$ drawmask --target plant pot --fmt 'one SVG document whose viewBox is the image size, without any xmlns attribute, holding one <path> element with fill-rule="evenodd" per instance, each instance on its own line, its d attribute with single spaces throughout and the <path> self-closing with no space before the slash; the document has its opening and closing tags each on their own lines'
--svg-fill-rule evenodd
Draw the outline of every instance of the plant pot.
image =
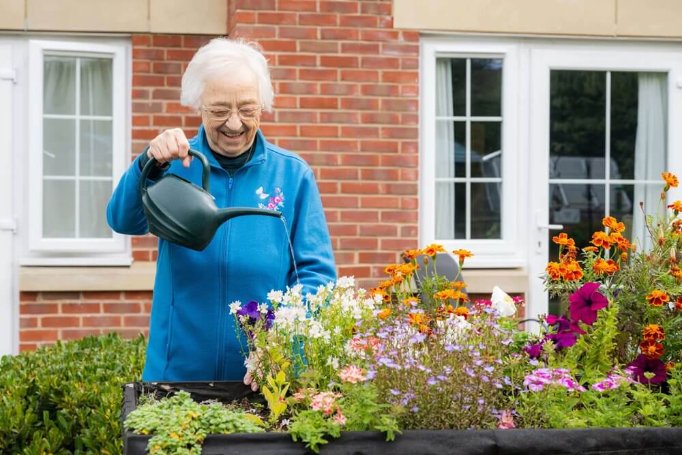
<svg viewBox="0 0 682 455">
<path fill-rule="evenodd" d="M 625 453 L 629 455 L 651 454 L 662 455 L 682 453 L 682 427 L 668 428 L 551 429 L 473 430 L 408 430 L 397 436 L 395 441 L 386 443 L 384 434 L 377 432 L 343 432 L 342 437 L 321 448 L 321 454 L 362 454 L 371 455 L 384 452 L 399 455 L 453 454 L 472 455 L 498 454 L 519 455 L 532 453 L 553 454 L 602 454 Z M 122 421 L 136 408 L 140 394 L 153 392 L 160 396 L 168 395 L 180 390 L 188 391 L 196 401 L 212 399 L 232 401 L 257 396 L 240 382 L 184 382 L 150 383 L 137 382 L 123 385 L 123 404 L 121 416 Z M 202 455 L 231 455 L 251 453 L 262 455 L 298 455 L 308 453 L 302 443 L 295 443 L 287 433 L 260 433 L 254 434 L 210 435 L 204 440 Z M 123 429 L 124 455 L 144 455 L 150 436 L 138 435 Z"/>
</svg>

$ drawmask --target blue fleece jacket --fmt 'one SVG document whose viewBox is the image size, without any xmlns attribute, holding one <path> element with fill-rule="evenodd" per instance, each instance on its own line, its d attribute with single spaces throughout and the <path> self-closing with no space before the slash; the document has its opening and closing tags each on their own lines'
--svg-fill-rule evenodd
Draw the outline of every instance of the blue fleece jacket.
<svg viewBox="0 0 682 455">
<path fill-rule="evenodd" d="M 157 264 L 146 361 L 143 376 L 144 381 L 188 381 L 241 380 L 245 373 L 243 340 L 239 339 L 233 316 L 229 314 L 228 303 L 238 300 L 245 304 L 252 299 L 264 303 L 269 290 L 283 290 L 296 284 L 296 276 L 285 229 L 281 219 L 262 216 L 244 216 L 231 219 L 221 226 L 205 250 L 199 252 L 159 239 Z M 259 130 L 251 159 L 231 177 L 219 164 L 211 152 L 202 126 L 196 136 L 189 141 L 192 148 L 203 153 L 211 164 L 210 189 L 218 207 L 258 207 L 275 209 L 282 212 L 291 240 L 300 283 L 304 286 L 304 292 L 314 292 L 317 287 L 337 278 L 331 243 L 318 189 L 311 169 L 299 156 L 267 142 Z M 107 220 L 112 229 L 122 234 L 139 235 L 149 232 L 139 192 L 140 167 L 137 159 L 122 177 L 107 206 Z M 173 161 L 167 170 L 201 186 L 202 166 L 196 158 L 188 169 L 178 160 Z"/>
</svg>

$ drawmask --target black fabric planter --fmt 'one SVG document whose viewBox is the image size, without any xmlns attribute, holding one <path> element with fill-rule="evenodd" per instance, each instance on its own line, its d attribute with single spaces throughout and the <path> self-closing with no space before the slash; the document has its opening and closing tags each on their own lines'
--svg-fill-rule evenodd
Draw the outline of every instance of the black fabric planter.
<svg viewBox="0 0 682 455">
<path fill-rule="evenodd" d="M 393 455 L 434 455 L 441 454 L 482 455 L 495 454 L 514 455 L 547 454 L 673 455 L 682 454 L 682 427 L 670 428 L 632 428 L 545 430 L 526 429 L 477 431 L 463 430 L 415 430 L 405 431 L 392 442 L 386 442 L 384 434 L 376 432 L 344 432 L 340 438 L 321 448 L 321 454 L 371 455 L 385 453 Z M 258 397 L 240 382 L 200 382 L 144 383 L 138 382 L 124 385 L 123 392 L 122 421 L 136 408 L 140 394 L 153 392 L 158 396 L 164 396 L 182 390 L 189 392 L 195 400 L 202 401 L 212 399 L 230 401 Z M 242 454 L 277 455 L 298 455 L 307 453 L 302 443 L 294 443 L 289 435 L 284 433 L 263 433 L 255 434 L 211 435 L 206 438 L 201 452 L 205 455 L 233 455 Z M 149 437 L 136 434 L 123 430 L 124 455 L 144 455 Z"/>
</svg>

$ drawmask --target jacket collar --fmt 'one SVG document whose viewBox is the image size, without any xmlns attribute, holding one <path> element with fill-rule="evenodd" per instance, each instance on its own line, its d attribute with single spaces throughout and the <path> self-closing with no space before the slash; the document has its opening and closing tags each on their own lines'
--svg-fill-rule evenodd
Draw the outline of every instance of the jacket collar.
<svg viewBox="0 0 682 455">
<path fill-rule="evenodd" d="M 197 135 L 190 140 L 190 147 L 197 150 L 206 156 L 211 166 L 221 168 L 208 143 L 203 123 L 199 128 Z M 247 167 L 265 162 L 267 157 L 267 141 L 259 128 L 254 141 L 254 147 L 252 158 L 244 165 Z"/>
</svg>

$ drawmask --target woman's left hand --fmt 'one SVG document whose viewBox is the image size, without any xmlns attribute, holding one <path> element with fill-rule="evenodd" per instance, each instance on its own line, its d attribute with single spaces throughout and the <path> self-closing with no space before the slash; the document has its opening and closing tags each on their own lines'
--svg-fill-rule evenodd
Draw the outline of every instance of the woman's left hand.
<svg viewBox="0 0 682 455">
<path fill-rule="evenodd" d="M 243 381 L 245 385 L 250 385 L 253 392 L 258 392 L 259 386 L 255 379 L 253 372 L 258 368 L 259 361 L 255 353 L 249 353 L 249 357 L 246 363 L 247 365 L 247 371 L 244 377 Z"/>
</svg>

